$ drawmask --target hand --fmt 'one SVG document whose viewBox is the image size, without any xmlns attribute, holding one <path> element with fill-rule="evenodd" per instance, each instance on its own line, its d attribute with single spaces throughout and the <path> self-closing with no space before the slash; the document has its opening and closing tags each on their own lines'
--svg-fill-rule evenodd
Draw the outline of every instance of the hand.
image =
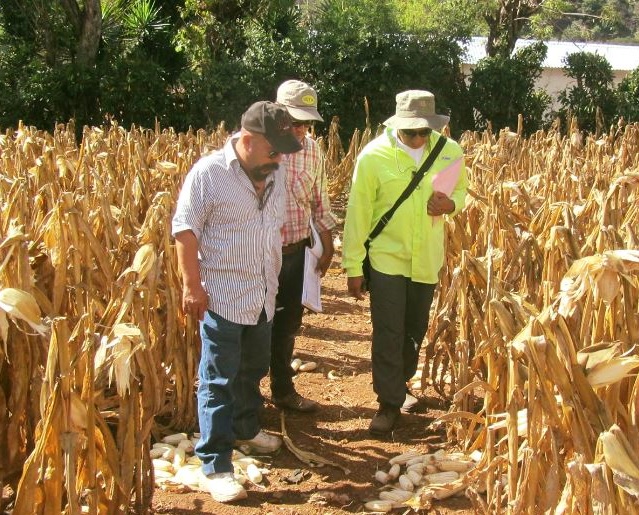
<svg viewBox="0 0 639 515">
<path fill-rule="evenodd" d="M 198 287 L 191 289 L 185 286 L 183 289 L 182 302 L 183 311 L 188 315 L 192 316 L 200 321 L 204 319 L 204 314 L 208 308 L 208 295 L 201 285 Z"/>
<path fill-rule="evenodd" d="M 332 245 L 330 249 L 325 248 L 323 253 L 321 257 L 319 258 L 316 270 L 320 275 L 322 277 L 324 277 L 332 261 L 333 255 L 333 250 Z"/>
<path fill-rule="evenodd" d="M 438 216 L 451 213 L 455 210 L 455 202 L 442 192 L 434 191 L 427 203 L 427 213 L 432 216 Z"/>
<path fill-rule="evenodd" d="M 347 281 L 348 291 L 350 295 L 358 300 L 364 300 L 364 289 L 363 291 L 364 278 L 362 275 L 357 277 L 348 277 Z"/>
</svg>

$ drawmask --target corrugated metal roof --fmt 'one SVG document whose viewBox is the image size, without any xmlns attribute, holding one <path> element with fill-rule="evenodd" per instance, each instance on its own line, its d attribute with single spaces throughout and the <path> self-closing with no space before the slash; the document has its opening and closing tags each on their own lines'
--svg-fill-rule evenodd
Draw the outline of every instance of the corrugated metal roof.
<svg viewBox="0 0 639 515">
<path fill-rule="evenodd" d="M 567 55 L 577 52 L 590 52 L 605 57 L 614 71 L 631 71 L 639 67 L 639 46 L 605 44 L 601 43 L 556 41 L 545 41 L 548 49 L 546 58 L 543 63 L 544 68 L 565 68 L 563 60 Z M 467 50 L 462 63 L 474 65 L 481 59 L 486 57 L 485 47 L 487 38 L 483 37 L 472 37 L 470 43 L 461 46 Z M 529 40 L 519 39 L 515 46 L 515 50 L 534 43 L 538 40 Z"/>
</svg>

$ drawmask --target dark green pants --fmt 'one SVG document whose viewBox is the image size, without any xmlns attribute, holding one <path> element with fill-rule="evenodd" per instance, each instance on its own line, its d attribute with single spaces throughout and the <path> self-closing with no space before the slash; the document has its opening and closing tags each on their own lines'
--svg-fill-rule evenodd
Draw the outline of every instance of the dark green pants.
<svg viewBox="0 0 639 515">
<path fill-rule="evenodd" d="M 420 349 L 427 330 L 430 310 L 436 285 L 414 282 L 408 277 L 389 275 L 371 269 L 370 294 L 371 316 L 373 328 L 372 347 L 372 365 L 373 387 L 380 405 L 399 407 L 404 403 L 406 391 L 406 383 L 416 372 Z"/>
</svg>

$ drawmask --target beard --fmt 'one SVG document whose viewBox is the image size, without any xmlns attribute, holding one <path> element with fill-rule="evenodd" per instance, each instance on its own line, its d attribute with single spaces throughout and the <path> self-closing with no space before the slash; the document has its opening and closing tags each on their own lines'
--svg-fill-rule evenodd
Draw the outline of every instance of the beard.
<svg viewBox="0 0 639 515">
<path fill-rule="evenodd" d="M 249 176 L 253 181 L 258 182 L 265 180 L 270 174 L 279 168 L 279 163 L 268 163 L 267 164 L 259 165 L 249 170 L 248 173 Z"/>
</svg>

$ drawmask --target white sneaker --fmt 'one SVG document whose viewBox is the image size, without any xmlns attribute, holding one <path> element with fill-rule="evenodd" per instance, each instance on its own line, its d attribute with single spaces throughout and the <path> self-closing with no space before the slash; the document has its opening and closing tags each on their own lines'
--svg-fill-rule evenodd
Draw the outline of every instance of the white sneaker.
<svg viewBox="0 0 639 515">
<path fill-rule="evenodd" d="M 207 476 L 201 473 L 200 478 L 200 488 L 209 492 L 215 501 L 225 503 L 247 498 L 247 493 L 243 486 L 236 480 L 233 472 L 226 472 L 224 473 L 215 473 Z"/>
<path fill-rule="evenodd" d="M 249 440 L 236 440 L 235 445 L 245 454 L 268 454 L 273 453 L 281 447 L 282 441 L 279 437 L 268 434 L 261 430 L 260 430 L 256 436 Z"/>
</svg>

